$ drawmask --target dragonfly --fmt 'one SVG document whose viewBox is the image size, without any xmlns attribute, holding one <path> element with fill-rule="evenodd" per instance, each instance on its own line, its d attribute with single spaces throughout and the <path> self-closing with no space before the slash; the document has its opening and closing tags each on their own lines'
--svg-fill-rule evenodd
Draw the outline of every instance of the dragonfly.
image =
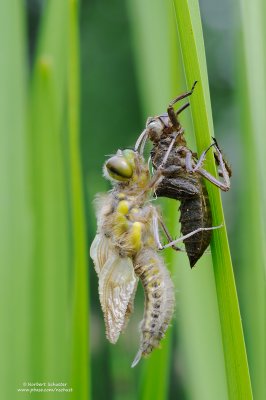
<svg viewBox="0 0 266 400">
<path fill-rule="evenodd" d="M 134 308 L 134 299 L 139 279 L 141 282 L 145 293 L 144 315 L 140 327 L 141 334 L 139 349 L 133 362 L 132 367 L 136 366 L 142 357 L 148 356 L 153 350 L 158 347 L 170 323 L 174 310 L 175 300 L 174 287 L 170 274 L 165 265 L 163 258 L 159 253 L 166 247 L 170 246 L 175 248 L 177 243 L 204 230 L 212 230 L 214 227 L 201 227 L 195 231 L 177 239 L 173 240 L 166 227 L 158 207 L 154 205 L 153 196 L 163 178 L 163 173 L 174 144 L 172 140 L 161 162 L 154 174 L 150 174 L 149 163 L 145 161 L 143 154 L 136 149 L 118 150 L 116 154 L 106 161 L 103 168 L 104 175 L 112 184 L 112 190 L 107 193 L 97 195 L 95 201 L 97 224 L 97 232 L 90 249 L 90 253 L 99 280 L 99 297 L 104 316 L 107 339 L 113 344 L 117 342 L 120 333 L 124 331 Z M 167 245 L 162 245 L 161 240 L 162 233 L 166 236 Z"/>
<path fill-rule="evenodd" d="M 155 171 L 160 169 L 162 161 L 166 153 L 169 152 L 169 146 L 172 146 L 163 170 L 163 178 L 156 187 L 156 196 L 171 198 L 180 201 L 180 215 L 181 231 L 184 236 L 198 229 L 197 233 L 184 239 L 185 248 L 188 256 L 191 268 L 196 264 L 210 244 L 212 230 L 200 229 L 212 226 L 212 217 L 209 199 L 204 180 L 206 179 L 223 191 L 228 191 L 230 188 L 230 179 L 232 172 L 228 163 L 226 162 L 215 138 L 206 150 L 199 156 L 188 147 L 184 134 L 184 129 L 180 123 L 178 117 L 190 104 L 189 102 L 185 104 L 176 111 L 174 109 L 174 105 L 181 100 L 191 96 L 198 81 L 195 81 L 190 91 L 180 95 L 170 102 L 166 112 L 158 116 L 148 118 L 145 129 L 139 137 L 136 143 L 135 150 L 143 154 L 144 147 L 147 139 L 151 141 L 153 145 L 151 152 L 152 165 Z M 207 171 L 204 167 L 204 163 L 208 151 L 213 148 L 214 150 L 214 156 L 218 169 L 219 176 L 224 180 L 221 181 Z"/>
</svg>

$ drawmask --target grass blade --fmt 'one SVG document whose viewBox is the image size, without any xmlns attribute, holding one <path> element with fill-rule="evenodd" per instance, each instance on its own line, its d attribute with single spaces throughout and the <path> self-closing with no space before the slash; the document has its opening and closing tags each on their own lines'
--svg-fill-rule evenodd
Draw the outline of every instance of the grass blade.
<svg viewBox="0 0 266 400">
<path fill-rule="evenodd" d="M 240 286 L 240 305 L 244 315 L 243 324 L 246 341 L 254 398 L 259 399 L 266 398 L 265 372 L 266 368 L 266 345 L 265 341 L 266 327 L 266 297 L 265 274 L 266 270 L 265 233 L 265 201 L 266 197 L 265 190 L 266 186 L 264 168 L 265 135 L 262 128 L 266 123 L 266 116 L 264 111 L 266 107 L 266 56 L 265 47 L 261 38 L 265 36 L 265 28 L 264 19 L 266 10 L 264 2 L 257 1 L 251 5 L 245 0 L 240 0 L 241 12 L 242 36 L 240 46 L 242 51 L 239 59 L 238 78 L 240 73 L 238 99 L 241 106 L 240 112 L 241 128 L 241 142 L 245 172 L 242 177 L 241 188 L 242 216 L 239 222 L 241 256 L 241 274 L 239 274 Z"/>
<path fill-rule="evenodd" d="M 70 260 L 68 241 L 69 227 L 67 209 L 66 184 L 64 173 L 64 155 L 62 149 L 63 88 L 63 84 L 59 89 L 57 78 L 57 72 L 62 74 L 67 59 L 58 60 L 51 51 L 45 40 L 35 63 L 30 102 L 30 129 L 32 185 L 32 206 L 34 218 L 34 261 L 31 273 L 32 284 L 31 291 L 32 300 L 30 313 L 32 321 L 31 332 L 32 349 L 31 360 L 33 381 L 41 378 L 46 382 L 45 376 L 54 379 L 64 379 L 68 383 L 68 374 L 67 367 L 69 358 L 68 331 L 69 318 L 68 311 L 68 300 Z M 48 13 L 44 32 L 48 33 L 50 28 L 54 29 L 53 23 L 50 27 L 49 21 L 50 14 Z M 57 66 L 62 63 L 62 70 Z M 43 318 L 38 318 L 41 312 Z"/>
<path fill-rule="evenodd" d="M 213 231 L 212 249 L 213 263 L 223 342 L 226 372 L 228 387 L 228 395 L 230 399 L 252 398 L 251 388 L 246 354 L 237 297 L 228 242 L 225 228 Z M 174 3 L 176 12 L 177 24 L 180 39 L 185 71 L 188 87 L 191 87 L 195 80 L 200 81 L 191 100 L 192 112 L 198 150 L 200 154 L 209 144 L 213 135 L 213 126 L 204 46 L 198 2 L 194 0 L 175 0 Z M 219 190 L 212 185 L 207 184 L 213 216 L 213 225 L 220 225 L 224 220 Z M 206 164 L 209 171 L 215 175 L 214 161 L 209 158 Z"/>
<path fill-rule="evenodd" d="M 90 382 L 88 368 L 89 364 L 88 359 L 88 280 L 86 252 L 85 221 L 85 216 L 83 200 L 84 196 L 82 184 L 79 136 L 80 127 L 79 116 L 80 103 L 79 78 L 79 43 L 78 20 L 78 0 L 69 0 L 69 39 L 68 68 L 68 104 L 69 136 L 70 170 L 70 187 L 72 216 L 73 266 L 74 270 L 73 275 L 73 335 L 72 340 L 73 344 L 72 353 L 72 374 L 71 379 L 74 390 L 73 395 L 73 399 L 89 399 Z"/>
<path fill-rule="evenodd" d="M 31 263 L 32 218 L 30 209 L 28 169 L 28 155 L 26 122 L 27 108 L 26 63 L 25 16 L 22 2 L 11 1 L 5 2 L 0 2 L 0 47 L 1 51 L 0 72 L 0 180 L 1 184 L 0 211 L 1 226 L 0 231 L 0 252 L 1 256 L 0 279 L 0 312 L 1 320 L 0 343 L 1 364 L 0 371 L 1 397 L 7 399 L 21 399 L 21 394 L 16 390 L 22 387 L 22 383 L 28 378 L 29 370 L 28 352 L 30 347 L 29 334 L 29 316 L 28 312 L 29 298 L 30 267 Z"/>
</svg>

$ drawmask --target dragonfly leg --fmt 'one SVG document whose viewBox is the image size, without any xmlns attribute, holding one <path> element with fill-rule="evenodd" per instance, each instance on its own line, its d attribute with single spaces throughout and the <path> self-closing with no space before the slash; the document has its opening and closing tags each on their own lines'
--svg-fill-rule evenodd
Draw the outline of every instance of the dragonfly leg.
<svg viewBox="0 0 266 400">
<path fill-rule="evenodd" d="M 177 135 L 183 132 L 183 131 L 182 127 L 179 131 L 180 132 L 174 132 L 173 138 L 165 154 L 161 164 L 159 165 L 148 186 L 146 190 L 154 187 L 158 184 L 161 179 L 163 175 L 164 169 L 171 151 L 173 147 L 176 140 Z"/>
<path fill-rule="evenodd" d="M 190 103 L 189 102 L 185 104 L 176 111 L 176 116 L 177 116 L 183 112 L 184 110 L 190 106 Z"/>
<path fill-rule="evenodd" d="M 192 86 L 191 90 L 182 94 L 178 96 L 170 102 L 169 107 L 174 105 L 175 104 L 179 101 L 187 97 L 188 97 L 193 94 L 194 89 L 198 81 L 195 81 Z"/>
<path fill-rule="evenodd" d="M 192 95 L 193 92 L 197 81 L 195 81 L 190 91 L 184 93 L 180 95 L 171 101 L 167 109 L 167 111 L 169 118 L 172 123 L 173 127 L 177 130 L 181 129 L 180 128 L 180 124 L 177 118 L 177 115 L 181 113 L 183 110 L 189 106 L 189 103 L 185 104 L 184 106 L 179 109 L 177 113 L 174 110 L 174 105 L 179 101 L 191 95 Z"/>
<path fill-rule="evenodd" d="M 168 240 L 168 243 L 174 242 L 166 226 L 162 220 L 158 215 L 154 215 L 153 218 L 153 229 L 155 237 L 156 244 L 159 250 L 161 250 L 165 247 L 162 244 L 160 240 L 159 229 L 158 220 Z M 182 251 L 182 249 L 178 247 L 173 244 L 171 247 L 175 250 L 178 251 Z"/>
<path fill-rule="evenodd" d="M 216 186 L 220 188 L 220 189 L 224 191 L 228 191 L 230 188 L 230 180 L 228 174 L 226 170 L 226 175 L 223 176 L 224 180 L 224 183 L 220 181 L 204 169 L 199 169 L 197 172 L 203 176 L 204 178 L 208 180 Z"/>
<path fill-rule="evenodd" d="M 212 143 L 201 155 L 195 166 L 192 165 L 192 154 L 191 152 L 187 152 L 186 157 L 186 167 L 189 172 L 195 172 L 200 169 L 206 157 L 207 152 L 208 152 L 211 147 L 215 146 L 215 143 Z"/>
<path fill-rule="evenodd" d="M 212 230 L 217 229 L 222 227 L 223 226 L 221 223 L 221 225 L 213 227 L 203 228 L 199 228 L 183 236 L 182 236 L 175 240 L 163 246 L 162 249 L 164 249 L 170 247 L 171 247 L 177 243 L 181 242 L 199 232 L 204 231 Z"/>
<path fill-rule="evenodd" d="M 170 234 L 165 224 L 161 218 L 159 218 L 159 221 L 162 228 L 168 240 L 168 243 L 173 242 L 173 239 Z M 174 245 L 173 244 L 172 248 L 177 251 L 182 251 L 184 250 L 179 247 Z"/>
<path fill-rule="evenodd" d="M 140 153 L 142 156 L 145 145 L 146 142 L 148 137 L 148 133 L 147 129 L 144 129 L 144 130 L 140 135 L 138 138 L 134 147 L 134 150 Z"/>
<path fill-rule="evenodd" d="M 216 140 L 213 138 L 214 141 L 201 155 L 195 166 L 193 166 L 192 158 L 192 154 L 189 152 L 187 152 L 186 157 L 186 167 L 187 171 L 192 172 L 197 172 L 212 183 L 224 191 L 228 191 L 230 187 L 230 182 L 231 170 L 230 168 L 224 159 Z M 204 161 L 207 153 L 211 147 L 215 147 L 215 153 L 216 157 L 215 158 L 216 162 L 220 168 L 219 175 L 223 178 L 224 182 L 220 181 L 203 168 L 201 168 Z"/>
<path fill-rule="evenodd" d="M 155 214 L 154 213 L 152 220 L 153 229 L 155 241 L 157 246 L 159 250 L 163 249 L 163 245 L 161 244 L 159 232 L 158 220 L 158 216 Z"/>
</svg>

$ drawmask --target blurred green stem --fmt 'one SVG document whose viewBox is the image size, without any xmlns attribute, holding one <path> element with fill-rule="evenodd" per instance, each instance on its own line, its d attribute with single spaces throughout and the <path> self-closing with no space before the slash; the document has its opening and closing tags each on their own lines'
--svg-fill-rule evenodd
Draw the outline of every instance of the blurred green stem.
<svg viewBox="0 0 266 400">
<path fill-rule="evenodd" d="M 266 190 L 265 167 L 265 156 L 266 140 L 264 129 L 266 122 L 266 51 L 265 44 L 262 40 L 266 33 L 265 24 L 266 9 L 265 2 L 258 0 L 251 3 L 245 0 L 240 0 L 242 32 L 240 47 L 241 51 L 237 73 L 239 81 L 238 100 L 241 106 L 240 112 L 241 126 L 241 143 L 243 151 L 243 163 L 246 168 L 242 171 L 241 218 L 239 222 L 241 256 L 241 271 L 239 275 L 241 308 L 245 316 L 243 323 L 247 346 L 247 350 L 255 399 L 266 399 L 266 384 L 265 380 L 266 360 L 266 290 L 265 277 L 266 273 L 265 224 L 266 215 L 265 210 Z"/>
<path fill-rule="evenodd" d="M 73 338 L 72 360 L 71 364 L 72 368 L 72 374 L 71 378 L 74 389 L 73 395 L 73 399 L 85 400 L 89 398 L 91 388 L 90 375 L 88 368 L 90 364 L 88 358 L 89 354 L 88 343 L 88 276 L 87 269 L 88 263 L 86 255 L 86 244 L 85 229 L 84 194 L 82 184 L 81 164 L 80 155 L 80 125 L 79 121 L 80 99 L 80 90 L 79 76 L 80 72 L 79 57 L 78 7 L 78 0 L 68 0 L 69 4 L 69 43 L 68 66 L 68 112 L 69 134 L 70 170 L 70 188 L 72 207 L 73 254 L 73 266 L 74 270 L 73 277 Z"/>
<path fill-rule="evenodd" d="M 211 246 L 217 295 L 223 342 L 228 389 L 228 395 L 231 400 L 252 398 L 251 388 L 246 353 L 237 296 L 234 279 L 230 253 L 224 221 L 221 199 L 219 190 L 208 182 L 206 182 L 210 200 L 213 218 L 213 226 L 223 223 L 224 227 L 213 231 Z M 188 87 L 191 87 L 195 79 L 199 82 L 191 100 L 191 105 L 197 145 L 199 155 L 210 144 L 213 133 L 213 125 L 208 80 L 199 5 L 197 0 L 174 0 L 178 28 L 185 71 Z M 209 152 L 207 157 L 206 168 L 215 176 L 215 167 L 214 160 Z"/>
<path fill-rule="evenodd" d="M 30 187 L 28 162 L 29 154 L 26 125 L 27 107 L 26 42 L 25 15 L 22 1 L 0 1 L 0 47 L 1 51 L 0 72 L 0 172 L 1 191 L 0 200 L 0 257 L 1 261 L 0 270 L 0 316 L 1 320 L 0 341 L 0 352 L 1 356 L 0 373 L 1 399 L 21 399 L 21 394 L 16 391 L 28 377 L 30 369 L 29 350 L 30 346 L 29 329 L 30 317 L 29 310 L 30 272 L 32 257 L 32 215 L 29 194 Z"/>
</svg>

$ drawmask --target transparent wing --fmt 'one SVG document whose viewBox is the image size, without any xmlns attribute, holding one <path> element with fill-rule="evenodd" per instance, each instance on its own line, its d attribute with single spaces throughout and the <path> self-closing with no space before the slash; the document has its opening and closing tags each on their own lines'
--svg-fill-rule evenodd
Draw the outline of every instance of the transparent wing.
<svg viewBox="0 0 266 400">
<path fill-rule="evenodd" d="M 131 315 L 133 308 L 134 297 L 138 280 L 134 272 L 132 261 L 130 258 L 122 258 L 115 254 L 108 258 L 99 274 L 99 292 L 101 305 L 104 313 L 107 339 L 112 343 L 116 343 L 121 332 L 125 327 L 130 315 Z"/>
</svg>

